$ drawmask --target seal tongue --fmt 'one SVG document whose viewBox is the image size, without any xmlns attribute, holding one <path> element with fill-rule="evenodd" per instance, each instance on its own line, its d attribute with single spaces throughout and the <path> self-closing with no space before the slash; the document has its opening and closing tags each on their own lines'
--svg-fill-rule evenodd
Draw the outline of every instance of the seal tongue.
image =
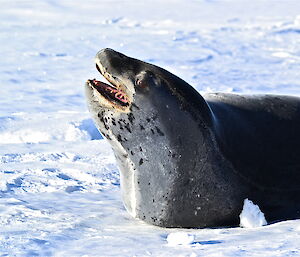
<svg viewBox="0 0 300 257">
<path fill-rule="evenodd" d="M 91 80 L 90 81 L 90 82 L 101 94 L 114 100 L 118 100 L 120 102 L 125 105 L 127 105 L 129 101 L 125 93 L 113 86 L 97 80 L 95 79 Z"/>
</svg>

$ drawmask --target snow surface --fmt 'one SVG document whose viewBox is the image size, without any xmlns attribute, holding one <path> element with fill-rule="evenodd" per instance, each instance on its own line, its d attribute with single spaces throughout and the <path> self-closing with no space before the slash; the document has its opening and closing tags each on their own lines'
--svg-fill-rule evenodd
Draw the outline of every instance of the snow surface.
<svg viewBox="0 0 300 257">
<path fill-rule="evenodd" d="M 251 200 L 247 199 L 245 199 L 244 202 L 243 209 L 240 215 L 240 226 L 242 227 L 249 228 L 253 228 L 260 227 L 268 224 L 265 218 L 264 213 L 262 213 L 258 205 L 254 204 Z"/>
<path fill-rule="evenodd" d="M 110 47 L 129 55 L 162 66 L 180 76 L 201 92 L 216 91 L 244 93 L 271 93 L 300 95 L 300 1 L 185 0 L 146 1 L 88 0 L 84 1 L 56 0 L 2 0 L 0 14 L 1 27 L 0 32 L 1 57 L 0 66 L 0 256 L 300 256 L 300 220 L 287 221 L 252 229 L 240 228 L 198 229 L 165 229 L 152 226 L 131 218 L 124 208 L 120 196 L 119 175 L 112 152 L 95 128 L 86 107 L 83 86 L 86 79 L 99 77 L 92 60 L 97 51 L 105 47 Z M 175 232 L 182 232 L 195 238 L 190 244 L 170 246 L 167 240 Z"/>
<path fill-rule="evenodd" d="M 167 241 L 170 246 L 183 245 L 188 245 L 193 243 L 195 238 L 194 235 L 191 235 L 187 233 L 183 232 L 172 232 L 174 233 L 170 233 L 167 237 Z"/>
</svg>

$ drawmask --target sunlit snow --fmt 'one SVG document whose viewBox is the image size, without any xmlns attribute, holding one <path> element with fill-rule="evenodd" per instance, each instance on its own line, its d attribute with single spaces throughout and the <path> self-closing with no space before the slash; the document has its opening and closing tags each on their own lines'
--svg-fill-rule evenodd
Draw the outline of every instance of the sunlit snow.
<svg viewBox="0 0 300 257">
<path fill-rule="evenodd" d="M 258 205 L 254 204 L 251 200 L 247 199 L 245 199 L 244 202 L 243 209 L 240 215 L 240 226 L 242 227 L 249 228 L 253 228 L 262 226 L 267 225 L 267 221 L 266 220 L 263 211 L 262 213 Z"/>
</svg>

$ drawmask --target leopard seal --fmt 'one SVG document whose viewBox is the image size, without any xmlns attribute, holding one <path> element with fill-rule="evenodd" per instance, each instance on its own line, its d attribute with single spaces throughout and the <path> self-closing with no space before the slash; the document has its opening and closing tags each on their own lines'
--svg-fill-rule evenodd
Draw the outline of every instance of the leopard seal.
<svg viewBox="0 0 300 257">
<path fill-rule="evenodd" d="M 98 129 L 108 141 L 113 149 L 120 172 L 121 189 L 124 205 L 131 215 L 148 223 L 164 227 L 184 227 L 189 228 L 229 226 L 238 225 L 244 199 L 248 198 L 258 205 L 269 222 L 300 218 L 300 98 L 293 96 L 271 95 L 243 95 L 220 93 L 212 93 L 202 96 L 191 86 L 180 78 L 160 67 L 127 56 L 111 49 L 106 48 L 97 53 L 95 60 L 97 69 L 110 83 L 106 83 L 93 79 L 87 81 L 85 87 L 88 106 Z"/>
</svg>

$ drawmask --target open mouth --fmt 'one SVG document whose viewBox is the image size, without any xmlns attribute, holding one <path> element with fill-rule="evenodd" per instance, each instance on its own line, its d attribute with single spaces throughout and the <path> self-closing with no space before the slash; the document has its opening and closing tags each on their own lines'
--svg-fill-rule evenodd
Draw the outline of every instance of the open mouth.
<svg viewBox="0 0 300 257">
<path fill-rule="evenodd" d="M 97 69 L 110 83 L 111 84 L 107 84 L 101 81 L 95 80 L 97 79 L 88 80 L 89 83 L 104 97 L 109 101 L 112 103 L 120 105 L 124 107 L 128 106 L 129 104 L 129 100 L 125 92 L 110 79 L 107 78 L 106 74 L 102 74 L 102 73 L 99 68 L 96 64 Z"/>
</svg>

